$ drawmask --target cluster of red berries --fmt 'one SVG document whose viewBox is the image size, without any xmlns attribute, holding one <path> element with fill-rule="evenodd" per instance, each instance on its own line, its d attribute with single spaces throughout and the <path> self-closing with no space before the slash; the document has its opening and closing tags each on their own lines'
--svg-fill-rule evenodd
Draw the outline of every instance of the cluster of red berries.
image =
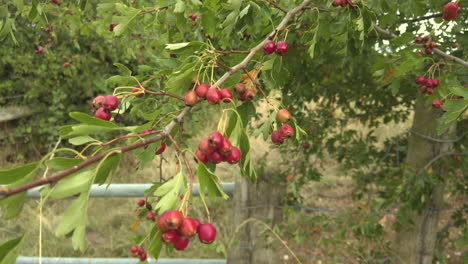
<svg viewBox="0 0 468 264">
<path fill-rule="evenodd" d="M 177 210 L 167 211 L 163 212 L 158 220 L 157 225 L 160 231 L 163 232 L 161 236 L 162 241 L 167 245 L 173 245 L 176 250 L 184 250 L 188 246 L 190 239 L 198 233 L 199 241 L 205 244 L 209 244 L 213 243 L 216 237 L 216 228 L 212 224 L 208 223 L 202 224 L 197 218 L 184 217 L 181 212 Z"/>
<path fill-rule="evenodd" d="M 432 41 L 429 41 L 429 37 L 425 36 L 427 37 L 417 37 L 415 40 L 416 43 L 421 44 L 425 47 L 425 53 L 428 54 L 432 54 L 433 52 L 433 47 L 434 49 L 437 45 L 437 43 Z"/>
<path fill-rule="evenodd" d="M 244 83 L 237 83 L 234 87 L 234 89 L 239 96 L 238 97 L 239 100 L 244 101 L 251 101 L 255 99 L 256 95 L 256 91 L 253 89 L 247 88 Z"/>
<path fill-rule="evenodd" d="M 209 84 L 200 83 L 195 90 L 191 90 L 187 92 L 184 96 L 184 101 L 187 106 L 194 106 L 198 102 L 199 98 L 207 100 L 210 104 L 218 104 L 221 100 L 225 103 L 229 103 L 233 99 L 233 95 L 231 91 L 226 88 L 222 89 L 212 88 Z"/>
<path fill-rule="evenodd" d="M 459 5 L 455 2 L 450 2 L 446 4 L 444 8 L 442 18 L 447 21 L 454 19 L 458 14 Z"/>
<path fill-rule="evenodd" d="M 141 261 L 145 261 L 147 258 L 147 254 L 144 249 L 144 248 L 136 246 L 138 245 L 133 245 L 130 249 L 131 252 L 133 257 L 139 257 Z"/>
<path fill-rule="evenodd" d="M 263 45 L 263 49 L 265 54 L 270 54 L 274 52 L 277 54 L 282 56 L 287 54 L 289 47 L 288 43 L 285 41 L 280 41 L 276 43 L 272 40 L 266 40 Z"/>
<path fill-rule="evenodd" d="M 100 95 L 100 96 L 95 97 L 92 104 L 95 111 L 94 114 L 95 117 L 104 120 L 109 121 L 112 117 L 111 111 L 117 109 L 119 105 L 119 101 L 117 97 L 113 95 L 104 96 Z"/>
<path fill-rule="evenodd" d="M 276 117 L 278 121 L 282 123 L 282 125 L 279 130 L 276 130 L 272 132 L 271 137 L 272 142 L 276 145 L 280 145 L 284 143 L 285 140 L 290 138 L 295 135 L 294 134 L 294 129 L 288 124 L 287 123 L 292 119 L 291 115 L 288 110 L 284 109 L 280 109 L 277 113 Z"/>
<path fill-rule="evenodd" d="M 333 5 L 335 7 L 342 6 L 340 7 L 344 7 L 349 4 L 351 5 L 349 6 L 355 6 L 356 4 L 351 0 L 333 0 L 332 6 Z"/>
<path fill-rule="evenodd" d="M 419 84 L 424 85 L 420 87 L 420 91 L 425 94 L 429 94 L 430 95 L 434 93 L 436 87 L 439 86 L 440 82 L 439 80 L 435 78 L 433 79 L 427 79 L 423 76 L 420 76 L 416 77 L 416 83 Z"/>
<path fill-rule="evenodd" d="M 241 153 L 239 149 L 231 144 L 231 143 L 227 138 L 223 137 L 221 133 L 217 132 L 213 132 L 206 138 L 202 140 L 199 144 L 198 149 L 195 153 L 196 158 L 203 163 L 210 162 L 216 164 L 225 161 L 231 164 L 235 164 L 239 162 L 241 158 Z"/>
</svg>

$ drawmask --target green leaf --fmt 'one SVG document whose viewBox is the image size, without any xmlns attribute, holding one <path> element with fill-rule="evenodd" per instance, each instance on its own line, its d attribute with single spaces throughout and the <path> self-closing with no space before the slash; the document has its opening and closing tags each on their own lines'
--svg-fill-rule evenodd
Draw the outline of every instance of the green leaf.
<svg viewBox="0 0 468 264">
<path fill-rule="evenodd" d="M 113 65 L 117 67 L 119 70 L 120 75 L 125 76 L 131 76 L 132 73 L 133 72 L 124 65 L 119 63 L 114 63 Z"/>
<path fill-rule="evenodd" d="M 183 173 L 179 172 L 174 178 L 164 184 L 156 190 L 155 195 L 159 194 L 164 193 L 161 197 L 159 201 L 156 205 L 155 208 L 160 214 L 175 207 L 180 198 L 180 193 L 184 191 L 186 187 L 185 184 L 185 178 Z M 166 185 L 171 187 L 168 191 Z"/>
<path fill-rule="evenodd" d="M 150 245 L 148 248 L 148 252 L 157 260 L 159 257 L 163 244 L 161 238 L 161 236 L 162 232 L 158 229 L 157 225 L 154 225 L 152 230 L 151 232 L 151 236 Z"/>
<path fill-rule="evenodd" d="M 151 144 L 149 144 L 147 148 L 142 152 L 137 155 L 136 160 L 138 162 L 140 170 L 141 169 L 143 169 L 147 163 L 153 160 L 155 156 L 156 147 L 160 145 L 161 144 L 153 143 Z"/>
<path fill-rule="evenodd" d="M 107 157 L 100 167 L 97 170 L 97 174 L 94 182 L 98 184 L 102 184 L 105 182 L 109 175 L 113 175 L 118 168 L 121 158 L 121 154 L 118 154 Z"/>
<path fill-rule="evenodd" d="M 206 33 L 213 37 L 215 34 L 216 26 L 218 23 L 216 15 L 216 13 L 211 10 L 207 9 L 203 8 L 205 9 L 202 9 L 202 20 L 201 22 L 204 29 Z"/>
<path fill-rule="evenodd" d="M 72 245 L 74 250 L 80 250 L 83 254 L 86 248 L 86 225 L 78 225 L 80 226 L 76 227 L 73 233 L 72 240 Z"/>
<path fill-rule="evenodd" d="M 218 177 L 213 173 L 209 170 L 207 168 L 202 162 L 199 162 L 197 170 L 197 175 L 199 180 L 200 188 L 199 192 L 200 196 L 205 196 L 205 192 L 207 191 L 209 196 L 212 197 L 221 197 L 225 199 L 227 199 L 230 197 L 225 193 L 220 185 L 220 181 Z"/>
<path fill-rule="evenodd" d="M 86 143 L 99 141 L 89 136 L 77 136 L 79 137 L 75 137 L 68 139 L 69 143 L 76 146 L 86 144 Z"/>
<path fill-rule="evenodd" d="M 236 146 L 239 144 L 240 136 L 242 132 L 243 128 L 242 121 L 239 117 L 237 112 L 233 111 L 230 116 L 229 119 L 228 126 L 225 132 L 225 136 L 229 139 L 234 146 Z"/>
<path fill-rule="evenodd" d="M 173 73 L 170 77 L 166 83 L 167 90 L 172 93 L 179 95 L 183 95 L 186 91 L 197 72 L 194 69 L 194 64 L 192 63 L 188 63 L 190 64 L 185 64 L 181 69 Z"/>
<path fill-rule="evenodd" d="M 72 118 L 80 122 L 88 125 L 99 126 L 110 128 L 119 128 L 119 126 L 112 122 L 107 121 L 96 118 L 84 113 L 78 112 L 72 112 L 68 115 Z"/>
<path fill-rule="evenodd" d="M 166 47 L 164 48 L 171 50 L 176 50 L 186 47 L 190 44 L 190 42 L 186 42 L 184 43 L 180 43 L 170 44 L 166 44 Z"/>
<path fill-rule="evenodd" d="M 46 164 L 49 168 L 51 168 L 59 170 L 63 170 L 68 169 L 82 162 L 83 161 L 82 159 L 70 158 L 57 157 L 47 161 Z"/>
<path fill-rule="evenodd" d="M 64 215 L 58 225 L 55 232 L 56 236 L 64 236 L 68 234 L 78 227 L 86 224 L 86 215 L 88 204 L 88 193 L 82 193 L 72 204 L 66 211 Z"/>
<path fill-rule="evenodd" d="M 93 170 L 88 170 L 84 171 L 80 171 L 66 177 L 61 180 L 55 185 L 50 194 L 50 197 L 53 198 L 60 199 L 72 196 L 78 194 L 87 192 L 91 185 L 91 182 L 94 175 Z M 48 192 L 50 188 L 47 188 L 42 191 L 43 194 Z"/>
<path fill-rule="evenodd" d="M 468 98 L 468 88 L 467 88 L 460 86 L 453 86 L 455 87 L 451 87 L 450 89 L 453 94 L 464 97 L 464 98 Z"/>
<path fill-rule="evenodd" d="M 20 235 L 22 236 L 7 241 L 1 244 L 0 247 L 0 263 L 11 263 L 13 264 L 15 262 L 10 262 L 10 259 L 16 259 L 18 252 L 19 247 L 23 240 L 24 235 Z"/>
<path fill-rule="evenodd" d="M 396 38 L 391 39 L 391 46 L 394 48 L 401 46 L 413 41 L 415 38 L 414 34 L 410 32 L 405 32 L 400 36 Z"/>
<path fill-rule="evenodd" d="M 253 103 L 249 101 L 248 102 L 244 102 L 244 103 L 237 107 L 237 111 L 239 114 L 241 118 L 242 124 L 243 127 L 247 127 L 247 126 L 250 121 L 256 114 L 256 109 Z"/>
<path fill-rule="evenodd" d="M 70 131 L 70 127 L 61 128 L 60 131 L 60 135 L 63 137 L 69 137 L 86 135 L 93 134 L 100 134 L 110 132 L 116 130 L 126 130 L 131 131 L 131 129 L 126 127 L 108 128 L 109 127 L 98 126 L 83 124 L 77 124 L 79 125 L 75 125 L 71 126 L 71 130 Z"/>
<path fill-rule="evenodd" d="M 241 156 L 240 164 L 241 172 L 243 176 L 248 178 L 253 181 L 257 179 L 257 175 L 250 155 L 250 142 L 245 130 L 242 130 L 240 141 L 239 149 L 240 149 L 242 157 Z"/>
<path fill-rule="evenodd" d="M 30 163 L 23 166 L 11 169 L 5 170 L 0 170 L 0 184 L 9 184 L 19 180 L 24 177 L 31 173 L 38 167 L 39 163 L 35 162 L 36 163 Z"/>
</svg>

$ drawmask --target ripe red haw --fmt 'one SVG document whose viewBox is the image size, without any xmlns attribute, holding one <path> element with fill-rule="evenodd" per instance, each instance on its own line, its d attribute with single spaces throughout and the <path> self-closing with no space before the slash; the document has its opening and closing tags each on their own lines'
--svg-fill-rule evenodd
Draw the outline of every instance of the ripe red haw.
<svg viewBox="0 0 468 264">
<path fill-rule="evenodd" d="M 244 84 L 245 83 L 236 83 L 238 84 L 234 85 L 234 90 L 239 94 L 241 94 L 245 92 L 246 88 Z"/>
<path fill-rule="evenodd" d="M 146 200 L 139 200 L 137 204 L 139 204 L 137 205 L 141 207 L 144 206 L 146 202 L 144 201 Z"/>
<path fill-rule="evenodd" d="M 112 111 L 118 108 L 119 102 L 117 97 L 113 95 L 108 95 L 107 97 L 106 95 L 102 103 L 104 107 L 109 110 Z"/>
<path fill-rule="evenodd" d="M 156 213 L 152 212 L 148 212 L 147 216 L 146 214 L 146 219 L 152 221 L 154 221 L 156 217 Z"/>
<path fill-rule="evenodd" d="M 229 89 L 225 88 L 220 91 L 221 95 L 221 99 L 222 98 L 224 103 L 228 103 L 233 99 L 233 95 L 231 91 Z"/>
<path fill-rule="evenodd" d="M 216 229 L 212 224 L 208 223 L 204 224 L 201 224 L 198 229 L 198 234 L 199 240 L 203 243 L 207 244 L 211 244 L 216 238 Z"/>
<path fill-rule="evenodd" d="M 445 5 L 443 13 L 442 18 L 447 21 L 454 19 L 458 14 L 458 11 L 459 7 L 457 3 L 453 2 L 450 2 Z"/>
<path fill-rule="evenodd" d="M 289 138 L 293 136 L 294 135 L 294 131 L 292 127 L 290 125 L 286 124 L 285 124 L 281 126 L 280 131 L 283 138 Z"/>
<path fill-rule="evenodd" d="M 191 218 L 187 217 L 183 220 L 182 224 L 179 229 L 180 234 L 186 237 L 191 237 L 197 233 L 197 223 Z"/>
<path fill-rule="evenodd" d="M 276 117 L 279 122 L 284 123 L 288 123 L 291 119 L 292 118 L 291 115 L 287 109 L 280 109 L 277 113 Z"/>
<path fill-rule="evenodd" d="M 208 161 L 207 156 L 198 149 L 197 149 L 195 153 L 195 155 L 197 159 L 195 159 L 195 160 L 197 163 L 199 159 L 202 163 L 206 163 Z"/>
<path fill-rule="evenodd" d="M 174 230 L 178 229 L 181 225 L 184 218 L 180 211 L 176 210 L 172 210 L 174 211 L 168 211 L 168 212 L 165 218 L 165 222 L 169 230 Z"/>
<path fill-rule="evenodd" d="M 92 104 L 93 102 L 93 107 L 96 108 L 98 108 L 102 106 L 102 102 L 104 101 L 105 96 L 99 95 L 101 96 L 98 96 L 94 98 Z"/>
<path fill-rule="evenodd" d="M 217 164 L 223 161 L 224 159 L 223 154 L 222 156 L 219 152 L 215 151 L 207 155 L 207 159 L 212 163 Z"/>
<path fill-rule="evenodd" d="M 210 154 L 216 150 L 216 147 L 211 145 L 208 138 L 207 138 L 203 140 L 199 143 L 199 149 L 202 153 L 207 155 Z"/>
<path fill-rule="evenodd" d="M 276 130 L 272 132 L 271 137 L 272 142 L 276 145 L 280 145 L 284 143 L 284 140 L 280 131 L 278 130 Z"/>
<path fill-rule="evenodd" d="M 207 90 L 206 97 L 207 101 L 211 104 L 218 104 L 221 99 L 221 94 L 219 90 L 215 88 L 211 88 Z"/>
<path fill-rule="evenodd" d="M 185 93 L 184 99 L 185 105 L 190 106 L 194 106 L 197 102 L 198 99 L 197 94 L 195 91 L 189 91 Z"/>
<path fill-rule="evenodd" d="M 201 84 L 197 86 L 196 91 L 196 93 L 199 97 L 204 98 L 205 98 L 207 93 L 210 88 L 210 86 L 206 84 L 202 83 Z"/>
<path fill-rule="evenodd" d="M 162 154 L 165 150 L 166 148 L 166 144 L 163 140 L 163 142 L 161 142 L 161 144 L 159 148 L 155 153 L 156 153 L 156 155 Z"/>
<path fill-rule="evenodd" d="M 175 238 L 174 243 L 174 248 L 179 251 L 182 250 L 183 250 L 188 246 L 189 242 L 189 238 L 179 235 Z"/>
<path fill-rule="evenodd" d="M 215 148 L 219 148 L 222 147 L 223 142 L 223 138 L 224 138 L 221 133 L 217 132 L 214 132 L 210 134 L 208 138 L 209 145 Z"/>
<path fill-rule="evenodd" d="M 425 84 L 426 82 L 426 80 L 424 76 L 420 76 L 416 77 L 416 83 L 419 84 Z"/>
<path fill-rule="evenodd" d="M 276 54 L 277 54 L 282 56 L 287 54 L 289 47 L 288 43 L 285 41 L 280 41 L 276 44 L 276 48 L 275 50 Z"/>
<path fill-rule="evenodd" d="M 94 115 L 96 118 L 101 119 L 107 121 L 109 121 L 111 119 L 112 115 L 108 110 L 102 107 L 101 107 L 97 109 Z"/>
<path fill-rule="evenodd" d="M 165 244 L 173 244 L 177 237 L 178 236 L 179 236 L 177 231 L 175 230 L 171 230 L 166 232 L 161 235 L 161 238 Z"/>
<path fill-rule="evenodd" d="M 235 164 L 239 162 L 241 158 L 241 154 L 240 150 L 236 147 L 232 147 L 231 151 L 230 152 L 226 157 L 226 161 L 231 164 Z"/>
<path fill-rule="evenodd" d="M 266 40 L 263 45 L 263 49 L 265 54 L 270 54 L 274 52 L 275 52 L 276 48 L 276 45 L 274 41 L 272 40 Z"/>
<path fill-rule="evenodd" d="M 111 23 L 109 26 L 109 31 L 112 31 L 110 32 L 114 31 L 114 28 L 119 24 L 115 23 Z"/>
<path fill-rule="evenodd" d="M 137 97 L 141 97 L 140 98 L 144 96 L 145 93 L 140 89 L 137 89 L 142 87 L 138 84 L 134 85 L 134 87 L 136 88 L 132 89 L 132 93 L 139 93 L 135 96 Z"/>
<path fill-rule="evenodd" d="M 432 106 L 435 108 L 440 108 L 443 104 L 443 102 L 439 99 L 434 99 L 432 102 Z"/>
</svg>

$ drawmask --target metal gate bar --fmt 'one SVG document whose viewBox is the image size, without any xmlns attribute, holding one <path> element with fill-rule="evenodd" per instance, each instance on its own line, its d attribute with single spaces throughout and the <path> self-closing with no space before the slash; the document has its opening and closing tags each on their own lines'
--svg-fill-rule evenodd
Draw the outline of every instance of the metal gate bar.
<svg viewBox="0 0 468 264">
<path fill-rule="evenodd" d="M 117 184 L 101 185 L 93 184 L 91 190 L 90 197 L 102 198 L 119 197 L 127 197 L 125 198 L 134 197 L 144 197 L 144 191 L 152 186 L 152 184 Z M 27 191 L 27 198 L 40 198 L 39 191 L 41 187 L 37 187 Z M 234 188 L 235 183 L 222 183 L 221 186 L 228 195 L 232 195 Z M 199 195 L 199 184 L 194 184 L 192 195 L 197 196 Z"/>
</svg>

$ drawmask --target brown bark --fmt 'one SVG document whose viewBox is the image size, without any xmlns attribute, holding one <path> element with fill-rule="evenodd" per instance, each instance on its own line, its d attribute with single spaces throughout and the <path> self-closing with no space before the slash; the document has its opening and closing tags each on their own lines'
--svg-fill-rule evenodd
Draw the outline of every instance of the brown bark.
<svg viewBox="0 0 468 264">
<path fill-rule="evenodd" d="M 409 220 L 396 235 L 395 244 L 397 263 L 412 264 L 431 264 L 433 259 L 436 246 L 437 229 L 439 221 L 439 212 L 443 205 L 443 197 L 445 189 L 445 183 L 442 182 L 434 187 L 423 210 L 419 213 L 414 211 L 409 214 Z M 412 133 L 409 139 L 408 155 L 406 161 L 413 173 L 419 173 L 423 171 L 428 163 L 435 157 L 441 153 L 448 153 L 452 147 L 453 143 L 449 142 L 438 142 Z M 436 131 L 438 124 L 437 119 L 441 109 L 434 109 L 427 103 L 426 98 L 421 96 L 416 100 L 415 107 L 415 114 L 412 128 L 416 133 L 439 139 L 454 139 L 455 126 L 451 127 L 446 133 L 441 136 L 437 136 Z M 440 161 L 432 164 L 433 173 L 443 175 L 444 171 Z"/>
<path fill-rule="evenodd" d="M 234 194 L 234 204 L 233 231 L 246 220 L 250 218 L 254 218 L 266 222 L 271 227 L 280 222 L 282 218 L 282 210 L 274 207 L 279 205 L 282 195 L 285 191 L 285 185 L 274 182 L 271 175 L 259 175 L 258 179 L 256 183 L 249 182 L 241 176 L 237 176 Z M 229 249 L 227 263 L 230 264 L 246 264 L 250 263 L 261 264 L 270 264 L 279 263 L 280 258 L 277 253 L 278 242 L 273 237 L 271 233 L 265 232 L 265 228 L 255 223 L 249 223 L 242 228 L 236 236 L 233 243 Z"/>
</svg>

